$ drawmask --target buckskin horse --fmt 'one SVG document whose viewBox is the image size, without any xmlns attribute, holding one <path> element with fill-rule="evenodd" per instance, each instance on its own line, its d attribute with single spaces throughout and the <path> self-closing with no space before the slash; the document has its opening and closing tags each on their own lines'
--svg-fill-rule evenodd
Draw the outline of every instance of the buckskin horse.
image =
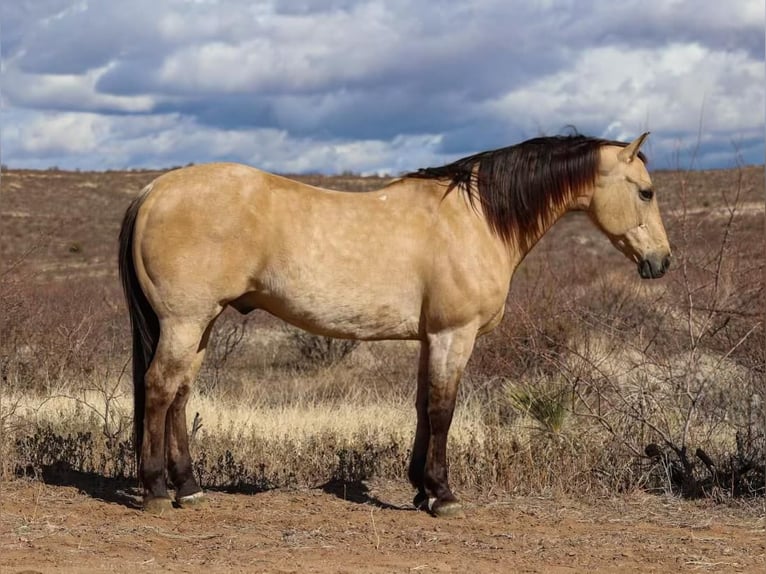
<svg viewBox="0 0 766 574">
<path fill-rule="evenodd" d="M 408 477 L 417 492 L 413 503 L 440 517 L 460 514 L 460 504 L 448 485 L 446 446 L 460 378 L 478 337 L 492 330 L 501 320 L 513 272 L 541 236 L 568 210 L 583 210 L 620 251 L 636 263 L 641 278 L 660 278 L 670 265 L 670 249 L 641 147 L 647 133 L 629 144 L 578 135 L 542 137 L 464 158 L 448 165 L 412 172 L 371 193 L 343 192 L 318 188 L 242 165 L 226 163 L 191 166 L 163 174 L 146 187 L 127 209 L 120 234 L 119 268 L 132 323 L 135 441 L 145 511 L 159 513 L 172 507 L 165 480 L 170 478 L 179 507 L 199 504 L 205 497 L 194 477 L 188 444 L 186 405 L 216 319 L 228 305 L 244 314 L 260 308 L 306 331 L 328 336 L 363 340 L 408 339 L 421 341 L 416 400 L 417 421 Z"/>
</svg>

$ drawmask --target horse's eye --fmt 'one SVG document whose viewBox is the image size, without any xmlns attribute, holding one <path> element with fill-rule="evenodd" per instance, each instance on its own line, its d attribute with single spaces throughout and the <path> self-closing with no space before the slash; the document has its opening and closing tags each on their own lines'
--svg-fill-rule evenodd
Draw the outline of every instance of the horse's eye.
<svg viewBox="0 0 766 574">
<path fill-rule="evenodd" d="M 653 190 L 649 189 L 642 189 L 639 191 L 640 197 L 643 201 L 647 201 L 647 202 L 652 200 L 654 194 Z"/>
</svg>

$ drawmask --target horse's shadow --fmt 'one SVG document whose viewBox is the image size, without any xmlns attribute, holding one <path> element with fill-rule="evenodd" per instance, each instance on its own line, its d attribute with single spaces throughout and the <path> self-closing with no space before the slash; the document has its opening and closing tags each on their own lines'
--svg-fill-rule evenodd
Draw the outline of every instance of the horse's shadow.
<svg viewBox="0 0 766 574">
<path fill-rule="evenodd" d="M 358 504 L 369 505 L 382 509 L 405 511 L 415 511 L 414 507 L 401 506 L 392 504 L 384 501 L 372 494 L 368 486 L 363 481 L 348 481 L 332 480 L 319 487 L 325 493 L 330 494 L 344 500 Z"/>
<path fill-rule="evenodd" d="M 93 472 L 86 472 L 78 470 L 66 463 L 59 462 L 51 465 L 44 465 L 36 474 L 44 483 L 49 485 L 74 487 L 91 498 L 113 504 L 118 504 L 130 509 L 142 509 L 142 493 L 135 478 L 125 477 L 109 477 Z M 343 500 L 357 504 L 368 505 L 383 509 L 406 511 L 415 511 L 414 507 L 401 506 L 385 502 L 371 492 L 368 486 L 361 481 L 330 480 L 318 488 L 324 492 Z M 217 488 L 208 488 L 207 490 L 237 494 L 255 494 L 269 489 L 241 483 L 239 487 Z"/>
<path fill-rule="evenodd" d="M 114 504 L 118 504 L 133 509 L 142 509 L 142 504 L 141 492 L 137 485 L 136 480 L 128 477 L 107 477 L 94 472 L 86 472 L 75 469 L 66 463 L 59 462 L 51 465 L 43 465 L 38 474 L 44 483 L 49 485 L 74 487 L 91 498 Z"/>
</svg>

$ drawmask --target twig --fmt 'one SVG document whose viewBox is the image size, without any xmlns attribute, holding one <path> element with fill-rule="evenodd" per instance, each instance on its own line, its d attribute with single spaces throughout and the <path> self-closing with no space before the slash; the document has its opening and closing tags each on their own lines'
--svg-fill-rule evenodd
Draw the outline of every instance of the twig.
<svg viewBox="0 0 766 574">
<path fill-rule="evenodd" d="M 379 550 L 380 546 L 380 538 L 375 524 L 374 515 L 374 508 L 371 508 L 370 511 L 372 526 L 374 534 L 376 539 L 375 548 L 377 550 Z"/>
</svg>

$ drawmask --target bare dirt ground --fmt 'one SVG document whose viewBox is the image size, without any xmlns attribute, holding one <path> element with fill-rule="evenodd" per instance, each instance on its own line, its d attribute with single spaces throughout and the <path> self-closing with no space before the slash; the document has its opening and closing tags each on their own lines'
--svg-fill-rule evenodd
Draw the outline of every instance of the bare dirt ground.
<svg viewBox="0 0 766 574">
<path fill-rule="evenodd" d="M 464 518 L 437 519 L 409 507 L 410 491 L 400 484 L 378 483 L 353 489 L 276 490 L 255 494 L 209 493 L 209 505 L 200 509 L 174 511 L 161 517 L 150 516 L 137 509 L 133 490 L 84 492 L 75 486 L 57 486 L 39 482 L 19 480 L 1 483 L 0 532 L 0 573 L 173 572 L 517 572 L 766 572 L 766 523 L 763 508 L 737 507 L 638 494 L 586 503 L 564 499 L 463 496 L 467 512 Z"/>
</svg>

